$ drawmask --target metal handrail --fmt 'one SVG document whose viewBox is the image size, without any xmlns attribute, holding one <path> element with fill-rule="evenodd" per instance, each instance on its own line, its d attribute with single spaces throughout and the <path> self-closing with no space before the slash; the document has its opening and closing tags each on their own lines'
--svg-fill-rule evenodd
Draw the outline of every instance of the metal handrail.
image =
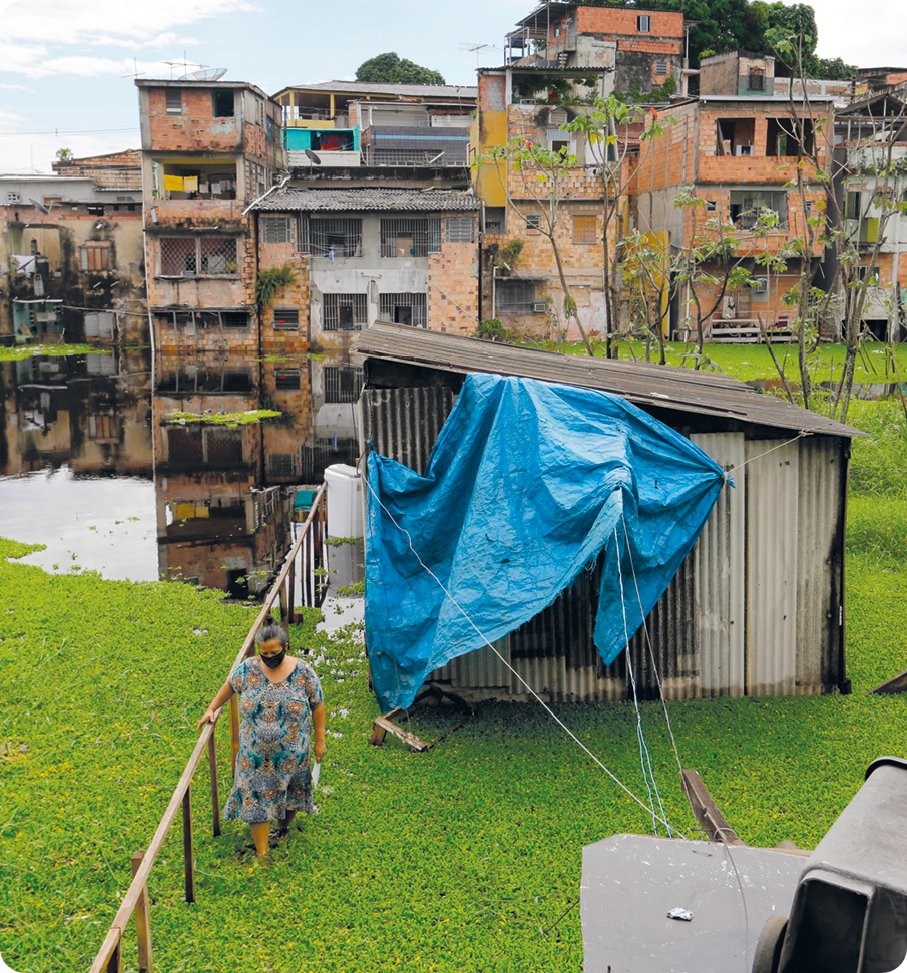
<svg viewBox="0 0 907 973">
<path fill-rule="evenodd" d="M 149 875 L 170 828 L 182 806 L 184 869 L 186 902 L 195 902 L 195 871 L 191 805 L 191 780 L 206 750 L 210 774 L 212 809 L 212 828 L 215 838 L 221 834 L 214 730 L 223 710 L 217 710 L 213 721 L 204 726 L 149 845 L 145 852 L 136 852 L 132 858 L 133 879 L 111 924 L 103 943 L 90 968 L 90 973 L 122 973 L 122 937 L 130 918 L 136 913 L 139 969 L 154 973 L 147 885 Z M 323 558 L 323 529 L 326 525 L 326 483 L 322 483 L 314 498 L 312 506 L 299 534 L 230 668 L 231 674 L 244 659 L 254 654 L 254 636 L 278 599 L 282 621 L 294 618 L 297 560 L 301 558 L 303 593 L 309 592 L 314 603 L 321 594 L 322 585 L 317 580 L 316 567 Z M 239 716 L 235 694 L 230 700 L 231 750 L 234 765 L 238 746 Z"/>
</svg>

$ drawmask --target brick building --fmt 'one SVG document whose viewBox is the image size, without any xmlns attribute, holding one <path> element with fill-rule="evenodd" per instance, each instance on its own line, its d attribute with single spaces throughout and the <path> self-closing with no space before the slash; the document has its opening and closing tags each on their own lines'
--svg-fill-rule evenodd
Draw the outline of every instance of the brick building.
<svg viewBox="0 0 907 973">
<path fill-rule="evenodd" d="M 718 238 L 719 234 L 731 235 L 736 242 L 736 255 L 745 257 L 744 265 L 754 272 L 754 285 L 726 292 L 710 322 L 715 336 L 722 329 L 730 337 L 752 337 L 759 333 L 759 320 L 782 331 L 791 315 L 783 295 L 801 280 L 802 261 L 791 249 L 791 240 L 807 240 L 807 219 L 825 214 L 826 183 L 832 168 L 831 138 L 833 111 L 831 98 L 811 99 L 810 106 L 798 105 L 806 151 L 817 153 L 821 174 L 802 169 L 806 187 L 802 197 L 797 187 L 799 129 L 791 120 L 787 97 L 708 95 L 663 109 L 660 118 L 665 134 L 653 140 L 645 158 L 639 161 L 634 180 L 632 212 L 636 227 L 643 233 L 666 233 L 671 252 L 691 246 L 696 238 Z M 687 326 L 693 299 L 688 282 L 678 287 L 671 309 L 668 332 L 672 335 Z M 698 294 L 708 308 L 718 299 L 724 272 L 718 265 L 702 269 L 715 277 L 715 283 L 701 283 Z M 786 255 L 786 269 L 777 274 L 765 274 L 755 259 L 761 254 Z M 771 209 L 779 215 L 778 228 L 761 236 L 754 228 L 761 210 Z M 815 241 L 806 274 L 821 285 L 822 245 Z M 678 208 L 674 201 L 684 187 L 691 187 L 702 205 Z M 719 220 L 724 230 L 709 229 L 706 223 Z"/>
<path fill-rule="evenodd" d="M 672 92 L 681 89 L 683 62 L 684 20 L 682 12 L 647 10 L 643 8 L 587 6 L 557 1 L 544 4 L 519 22 L 517 28 L 508 34 L 505 43 L 505 63 L 522 69 L 533 65 L 602 72 L 603 96 L 613 92 L 644 94 L 663 86 L 670 80 Z"/>
</svg>

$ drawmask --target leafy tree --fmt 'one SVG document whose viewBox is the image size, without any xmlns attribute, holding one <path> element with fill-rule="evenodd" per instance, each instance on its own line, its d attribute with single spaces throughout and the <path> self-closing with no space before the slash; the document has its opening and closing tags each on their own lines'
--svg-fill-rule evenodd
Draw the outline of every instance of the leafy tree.
<svg viewBox="0 0 907 973">
<path fill-rule="evenodd" d="M 59 148 L 55 154 L 57 160 L 62 163 L 68 162 L 73 159 L 73 154 L 71 149 L 67 148 Z"/>
<path fill-rule="evenodd" d="M 400 58 L 396 53 L 391 52 L 379 55 L 366 61 L 357 68 L 356 80 L 361 82 L 376 83 L 444 84 L 446 80 L 439 72 L 420 66 L 409 60 Z"/>
</svg>

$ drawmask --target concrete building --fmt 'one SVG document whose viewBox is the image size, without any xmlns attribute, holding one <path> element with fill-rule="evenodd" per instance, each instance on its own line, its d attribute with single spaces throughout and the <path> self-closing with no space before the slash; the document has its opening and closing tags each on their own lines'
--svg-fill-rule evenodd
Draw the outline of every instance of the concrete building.
<svg viewBox="0 0 907 973">
<path fill-rule="evenodd" d="M 129 151 L 108 156 L 69 160 L 56 174 L 0 175 L 0 334 L 18 341 L 67 341 L 128 339 L 129 343 L 139 343 L 146 332 L 145 274 L 141 215 L 139 152 Z"/>
</svg>

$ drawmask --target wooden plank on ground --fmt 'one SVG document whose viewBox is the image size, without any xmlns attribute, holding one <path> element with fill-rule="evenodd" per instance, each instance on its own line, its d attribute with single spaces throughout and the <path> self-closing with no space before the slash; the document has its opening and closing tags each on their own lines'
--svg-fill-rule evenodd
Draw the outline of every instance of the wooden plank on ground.
<svg viewBox="0 0 907 973">
<path fill-rule="evenodd" d="M 871 690 L 875 694 L 895 694 L 907 691 L 907 671 L 904 671 Z"/>
<path fill-rule="evenodd" d="M 423 752 L 429 749 L 429 745 L 420 740 L 414 735 L 396 725 L 386 716 L 375 718 L 373 732 L 369 742 L 376 747 L 382 745 L 388 732 L 398 737 L 409 746 L 412 751 Z"/>
<path fill-rule="evenodd" d="M 745 845 L 716 805 L 697 772 L 693 770 L 682 770 L 682 777 L 684 791 L 701 826 L 711 841 L 719 841 L 732 846 Z"/>
</svg>

